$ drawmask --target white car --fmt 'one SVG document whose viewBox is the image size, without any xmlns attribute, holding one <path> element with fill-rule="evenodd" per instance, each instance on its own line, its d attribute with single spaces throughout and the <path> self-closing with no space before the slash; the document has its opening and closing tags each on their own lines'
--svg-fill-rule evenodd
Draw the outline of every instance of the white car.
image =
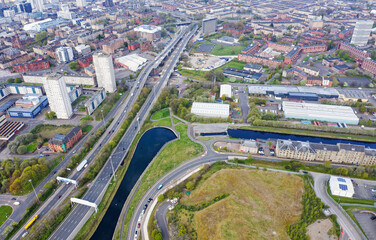
<svg viewBox="0 0 376 240">
<path fill-rule="evenodd" d="M 376 192 L 376 189 L 373 189 L 370 191 L 375 192 Z"/>
</svg>

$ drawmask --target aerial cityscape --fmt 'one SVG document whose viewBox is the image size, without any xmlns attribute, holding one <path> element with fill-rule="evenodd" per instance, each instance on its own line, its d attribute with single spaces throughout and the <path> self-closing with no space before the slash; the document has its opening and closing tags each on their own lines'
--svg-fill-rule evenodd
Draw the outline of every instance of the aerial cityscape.
<svg viewBox="0 0 376 240">
<path fill-rule="evenodd" d="M 0 240 L 113 240 L 250 240 L 255 239 L 376 240 L 376 2 L 363 0 L 297 1 L 195 0 L 0 0 Z"/>
</svg>

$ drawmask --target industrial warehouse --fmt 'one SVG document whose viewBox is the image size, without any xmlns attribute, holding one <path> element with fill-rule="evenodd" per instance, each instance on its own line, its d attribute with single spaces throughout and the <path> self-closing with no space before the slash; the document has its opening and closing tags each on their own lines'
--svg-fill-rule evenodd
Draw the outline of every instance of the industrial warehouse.
<svg viewBox="0 0 376 240">
<path fill-rule="evenodd" d="M 254 94 L 263 95 L 272 95 L 276 97 L 283 98 L 289 98 L 307 100 L 312 100 L 316 101 L 320 98 L 338 98 L 339 94 L 337 90 L 332 88 L 311 87 L 295 86 L 281 86 L 259 85 L 253 85 L 248 87 L 249 94 L 254 95 Z M 307 95 L 310 99 L 303 98 Z M 292 93 L 294 97 L 289 97 Z M 298 93 L 303 96 L 299 97 Z M 314 97 L 314 99 L 311 98 Z"/>
<path fill-rule="evenodd" d="M 351 107 L 343 106 L 308 103 L 295 102 L 283 101 L 282 106 L 283 111 L 286 118 L 294 119 L 309 120 L 314 120 L 328 122 L 337 122 L 355 125 L 359 124 L 359 120 Z"/>
<path fill-rule="evenodd" d="M 191 109 L 191 113 L 195 114 L 198 116 L 204 117 L 221 118 L 225 118 L 229 117 L 229 111 L 230 107 L 229 104 L 209 103 L 197 102 L 193 102 L 192 108 Z"/>
</svg>

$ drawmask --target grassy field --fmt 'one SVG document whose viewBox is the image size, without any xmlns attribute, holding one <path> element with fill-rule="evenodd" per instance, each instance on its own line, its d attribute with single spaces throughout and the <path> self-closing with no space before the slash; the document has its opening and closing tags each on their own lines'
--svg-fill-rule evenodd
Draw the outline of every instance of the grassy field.
<svg viewBox="0 0 376 240">
<path fill-rule="evenodd" d="M 67 134 L 72 128 L 74 126 L 55 126 L 53 127 L 47 127 L 42 129 L 38 134 L 42 136 L 43 138 L 47 138 L 50 139 L 55 136 L 55 135 L 59 133 L 63 134 Z"/>
<path fill-rule="evenodd" d="M 168 144 L 155 159 L 142 178 L 142 183 L 130 204 L 129 209 L 134 209 L 144 194 L 159 178 L 172 169 L 177 166 L 181 163 L 198 155 L 202 153 L 203 149 L 201 145 L 190 140 L 187 135 L 187 125 L 183 124 L 176 125 L 176 129 L 180 134 L 180 139 L 177 140 Z M 125 236 L 128 228 L 129 221 L 133 213 L 132 211 L 128 211 L 125 222 L 124 231 Z M 119 234 L 117 234 L 115 239 L 119 239 Z"/>
<path fill-rule="evenodd" d="M 240 69 L 243 69 L 246 64 L 245 62 L 240 62 L 236 59 L 233 59 L 233 60 L 227 63 L 221 67 L 219 67 L 219 69 L 223 69 L 224 67 L 228 67 Z"/>
<path fill-rule="evenodd" d="M 73 107 L 75 107 L 75 106 L 89 98 L 89 96 L 81 96 L 77 98 L 72 104 Z"/>
<path fill-rule="evenodd" d="M 164 118 L 166 119 L 157 120 L 159 121 L 154 121 L 152 122 L 153 126 L 170 126 L 170 127 L 172 126 L 171 121 L 171 119 L 170 118 Z"/>
<path fill-rule="evenodd" d="M 239 45 L 241 46 L 232 46 L 220 45 L 216 45 L 212 51 L 211 54 L 219 56 L 225 56 L 234 55 L 238 55 L 244 47 L 245 46 Z"/>
<path fill-rule="evenodd" d="M 151 119 L 154 120 L 158 120 L 162 118 L 165 118 L 170 116 L 170 112 L 168 108 L 164 109 L 163 109 L 153 114 Z"/>
<path fill-rule="evenodd" d="M 173 118 L 173 123 L 176 124 L 182 122 L 180 120 L 174 117 Z"/>
<path fill-rule="evenodd" d="M 376 142 L 376 138 L 369 136 L 363 136 L 355 135 L 343 134 L 327 132 L 308 131 L 304 130 L 295 129 L 275 128 L 271 127 L 253 126 L 243 126 L 239 128 L 241 129 L 250 130 L 279 133 L 288 134 L 301 135 L 308 136 L 321 137 L 339 139 L 343 139 L 347 140 L 349 139 L 359 141 Z"/>
<path fill-rule="evenodd" d="M 0 227 L 3 224 L 12 213 L 13 210 L 12 207 L 6 205 L 2 205 L 1 207 L 0 205 Z"/>
<path fill-rule="evenodd" d="M 185 69 L 181 69 L 177 71 L 180 73 L 184 76 L 188 78 L 196 79 L 197 80 L 206 81 L 207 79 L 205 77 L 205 73 L 204 71 L 192 70 Z"/>
<path fill-rule="evenodd" d="M 192 224 L 185 224 L 193 227 L 197 233 L 197 239 L 289 239 L 286 228 L 299 220 L 302 209 L 301 201 L 304 190 L 304 186 L 302 178 L 288 174 L 271 172 L 259 170 L 237 169 L 223 169 L 216 172 L 205 180 L 205 175 L 194 191 L 191 192 L 190 196 L 184 196 L 180 203 L 187 205 L 198 205 L 205 202 L 209 202 L 217 196 L 228 193 L 229 197 L 219 201 L 204 209 L 193 213 L 194 214 Z M 186 219 L 184 211 L 178 217 L 183 221 Z"/>
<path fill-rule="evenodd" d="M 37 148 L 38 142 L 34 141 L 33 142 L 27 145 L 26 144 L 27 150 L 27 152 L 31 153 L 35 151 Z"/>
</svg>

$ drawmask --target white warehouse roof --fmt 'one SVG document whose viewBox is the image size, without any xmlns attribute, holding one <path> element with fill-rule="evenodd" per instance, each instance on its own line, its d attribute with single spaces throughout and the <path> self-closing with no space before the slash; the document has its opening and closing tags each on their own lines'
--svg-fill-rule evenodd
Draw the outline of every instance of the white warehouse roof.
<svg viewBox="0 0 376 240">
<path fill-rule="evenodd" d="M 227 97 L 231 98 L 232 96 L 232 86 L 228 84 L 224 84 L 220 85 L 220 96 L 221 98 L 224 94 Z"/>
<path fill-rule="evenodd" d="M 209 103 L 198 102 L 194 102 L 191 109 L 191 113 L 204 117 L 221 118 L 227 118 L 229 115 L 229 104 Z"/>
<path fill-rule="evenodd" d="M 155 33 L 162 30 L 163 29 L 159 26 L 149 25 L 142 25 L 140 26 L 139 26 L 135 28 L 134 27 L 134 31 L 149 33 Z"/>
<path fill-rule="evenodd" d="M 145 58 L 138 56 L 140 55 L 135 54 L 131 54 L 131 55 L 124 56 L 116 59 L 116 61 L 124 67 L 125 67 L 134 72 L 140 71 L 139 70 L 143 67 L 144 67 L 148 60 Z"/>
<path fill-rule="evenodd" d="M 337 122 L 357 125 L 359 121 L 358 117 L 355 114 L 352 108 L 345 106 L 332 105 L 309 103 L 293 102 L 287 101 L 283 101 L 282 105 L 285 117 L 288 118 L 298 119 L 313 120 L 323 121 L 330 122 Z"/>
<path fill-rule="evenodd" d="M 354 188 L 350 178 L 346 178 L 334 176 L 331 176 L 329 181 L 329 185 L 332 195 L 344 197 L 349 197 L 349 198 L 353 197 L 354 193 Z"/>
</svg>

